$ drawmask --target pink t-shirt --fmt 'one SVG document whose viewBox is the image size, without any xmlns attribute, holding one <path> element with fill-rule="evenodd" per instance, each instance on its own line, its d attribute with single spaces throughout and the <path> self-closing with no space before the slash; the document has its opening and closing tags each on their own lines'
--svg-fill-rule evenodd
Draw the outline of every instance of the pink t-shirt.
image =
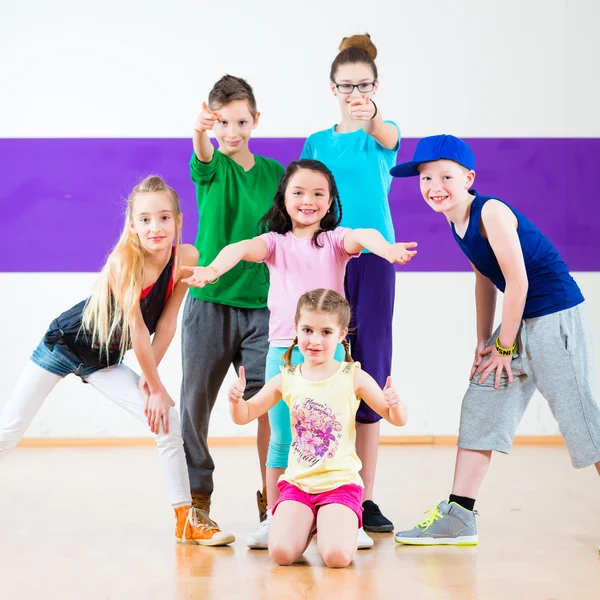
<svg viewBox="0 0 600 600">
<path fill-rule="evenodd" d="M 265 261 L 270 271 L 270 284 L 268 296 L 268 307 L 270 311 L 269 342 L 287 342 L 295 337 L 294 321 L 297 303 L 300 297 L 308 291 L 319 288 L 332 289 L 344 296 L 344 282 L 346 266 L 350 259 L 360 255 L 349 255 L 344 248 L 343 240 L 349 228 L 338 227 L 334 230 L 324 232 L 319 235 L 320 248 L 312 244 L 312 237 L 298 238 L 291 232 L 284 234 L 269 232 L 260 236 L 267 246 L 268 253 Z"/>
</svg>

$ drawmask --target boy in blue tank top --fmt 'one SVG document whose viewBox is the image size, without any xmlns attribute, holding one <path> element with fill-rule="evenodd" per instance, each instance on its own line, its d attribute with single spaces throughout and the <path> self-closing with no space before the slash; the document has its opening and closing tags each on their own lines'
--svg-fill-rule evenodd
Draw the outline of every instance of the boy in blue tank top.
<svg viewBox="0 0 600 600">
<path fill-rule="evenodd" d="M 476 545 L 478 540 L 474 509 L 475 499 L 490 463 L 492 451 L 509 453 L 516 429 L 533 394 L 537 388 L 547 401 L 563 435 L 574 468 L 594 465 L 600 475 L 600 410 L 593 391 L 591 340 L 584 299 L 579 288 L 551 241 L 522 214 L 495 197 L 482 196 L 470 188 L 475 178 L 475 161 L 472 151 L 464 141 L 447 134 L 421 139 L 412 161 L 395 166 L 390 173 L 398 177 L 419 176 L 422 195 L 430 207 L 448 218 L 455 239 L 470 261 L 476 276 L 477 343 L 470 384 L 462 403 L 457 456 L 452 494 L 431 511 L 429 517 L 411 530 L 397 533 L 395 538 L 398 543 L 417 545 Z M 497 289 L 504 293 L 501 325 L 492 333 Z"/>
</svg>

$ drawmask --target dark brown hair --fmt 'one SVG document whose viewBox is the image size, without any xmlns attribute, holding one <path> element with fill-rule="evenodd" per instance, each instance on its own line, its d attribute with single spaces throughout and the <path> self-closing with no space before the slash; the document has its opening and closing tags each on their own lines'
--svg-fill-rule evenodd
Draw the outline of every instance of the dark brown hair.
<svg viewBox="0 0 600 600">
<path fill-rule="evenodd" d="M 378 73 L 375 61 L 377 54 L 377 50 L 371 39 L 369 33 L 359 35 L 354 35 L 343 39 L 339 47 L 340 52 L 334 60 L 331 67 L 330 76 L 330 81 L 335 82 L 335 78 L 338 68 L 343 65 L 348 64 L 364 63 L 370 66 L 373 72 L 374 80 L 378 80 Z"/>
<path fill-rule="evenodd" d="M 297 327 L 301 317 L 302 311 L 317 312 L 335 314 L 338 318 L 338 323 L 341 330 L 349 328 L 351 313 L 350 305 L 347 300 L 337 292 L 329 289 L 317 289 L 304 293 L 298 301 L 294 322 Z M 286 351 L 282 357 L 285 365 L 292 366 L 291 362 L 293 350 L 299 341 L 296 336 L 292 345 Z M 345 362 L 353 362 L 350 352 L 348 343 L 345 338 L 342 342 L 345 350 Z"/>
<path fill-rule="evenodd" d="M 214 84 L 208 98 L 208 104 L 211 110 L 217 110 L 237 100 L 247 100 L 250 112 L 253 118 L 256 117 L 257 109 L 256 100 L 252 88 L 244 79 L 227 74 Z"/>
<path fill-rule="evenodd" d="M 284 234 L 292 230 L 292 221 L 285 207 L 285 194 L 291 178 L 298 170 L 305 169 L 321 173 L 325 176 L 328 182 L 331 202 L 330 209 L 320 222 L 320 228 L 313 234 L 312 243 L 317 247 L 322 247 L 318 239 L 319 235 L 323 232 L 335 229 L 341 221 L 342 215 L 342 208 L 336 183 L 332 173 L 322 162 L 310 159 L 303 159 L 298 161 L 294 161 L 289 164 L 281 178 L 274 199 L 272 207 L 260 221 L 260 225 L 263 232 L 272 232 Z"/>
</svg>

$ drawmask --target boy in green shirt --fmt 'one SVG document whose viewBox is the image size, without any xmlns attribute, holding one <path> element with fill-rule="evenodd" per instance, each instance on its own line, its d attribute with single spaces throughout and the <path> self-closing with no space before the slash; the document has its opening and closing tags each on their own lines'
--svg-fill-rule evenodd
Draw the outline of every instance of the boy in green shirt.
<svg viewBox="0 0 600 600">
<path fill-rule="evenodd" d="M 214 466 L 207 443 L 209 418 L 224 378 L 231 364 L 237 369 L 244 364 L 248 383 L 245 398 L 250 398 L 264 386 L 265 362 L 268 346 L 268 329 L 269 315 L 267 307 L 268 277 L 264 265 L 252 266 L 243 262 L 205 288 L 190 287 L 183 314 L 182 345 L 183 375 L 181 397 L 182 432 L 191 485 L 193 505 L 209 515 Z M 284 171 L 283 166 L 277 161 L 252 154 L 247 146 L 253 130 L 258 125 L 259 117 L 252 88 L 242 79 L 225 74 L 213 87 L 197 121 L 193 139 L 194 151 L 190 163 L 191 177 L 195 184 L 199 214 L 199 226 L 195 245 L 200 254 L 199 266 L 208 266 L 224 246 L 256 236 L 260 219 L 271 207 L 279 181 Z M 264 490 L 266 457 L 269 439 L 268 416 L 259 421 L 257 442 Z M 212 129 L 219 145 L 216 151 L 206 133 Z M 262 494 L 258 491 L 259 512 L 262 507 Z"/>
</svg>

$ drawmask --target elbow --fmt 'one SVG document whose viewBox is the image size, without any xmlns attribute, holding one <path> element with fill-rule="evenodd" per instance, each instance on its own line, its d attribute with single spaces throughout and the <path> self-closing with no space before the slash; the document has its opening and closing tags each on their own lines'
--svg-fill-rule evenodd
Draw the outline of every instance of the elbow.
<svg viewBox="0 0 600 600">
<path fill-rule="evenodd" d="M 525 301 L 528 291 L 529 287 L 529 283 L 527 277 L 521 277 L 513 281 L 508 282 L 506 287 L 505 294 L 508 292 L 516 298 L 517 298 L 521 301 Z"/>
<path fill-rule="evenodd" d="M 405 426 L 408 420 L 408 410 L 405 406 L 401 408 L 401 410 L 395 415 L 395 419 L 390 422 L 396 426 L 400 427 Z"/>
<path fill-rule="evenodd" d="M 236 425 L 243 425 L 247 424 L 248 420 L 243 417 L 244 416 L 238 414 L 233 408 L 230 412 L 232 420 Z"/>
</svg>

